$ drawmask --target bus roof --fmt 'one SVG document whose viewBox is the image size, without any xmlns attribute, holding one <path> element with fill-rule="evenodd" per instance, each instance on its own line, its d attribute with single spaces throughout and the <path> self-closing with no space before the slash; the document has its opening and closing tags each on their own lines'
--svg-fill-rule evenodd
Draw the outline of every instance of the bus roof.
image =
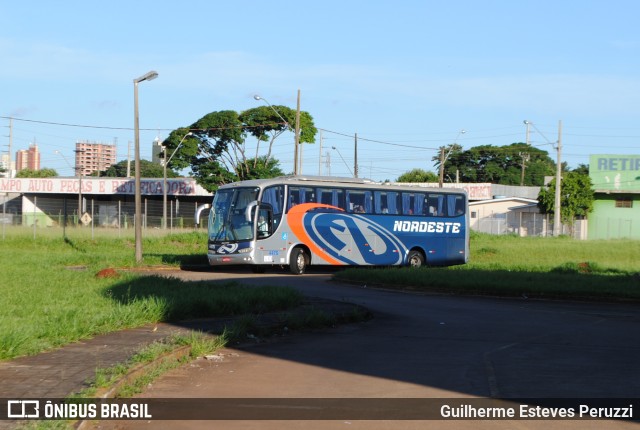
<svg viewBox="0 0 640 430">
<path fill-rule="evenodd" d="M 219 189 L 224 189 L 238 187 L 265 187 L 273 185 L 284 184 L 295 186 L 309 186 L 322 187 L 341 186 L 353 188 L 372 189 L 370 188 L 381 189 L 388 188 L 393 190 L 402 191 L 420 191 L 443 192 L 459 194 L 466 194 L 465 189 L 455 188 L 443 188 L 425 187 L 421 185 L 397 185 L 388 182 L 380 183 L 369 179 L 359 178 L 304 175 L 289 175 L 272 178 L 248 180 L 231 183 L 220 186 Z"/>
</svg>

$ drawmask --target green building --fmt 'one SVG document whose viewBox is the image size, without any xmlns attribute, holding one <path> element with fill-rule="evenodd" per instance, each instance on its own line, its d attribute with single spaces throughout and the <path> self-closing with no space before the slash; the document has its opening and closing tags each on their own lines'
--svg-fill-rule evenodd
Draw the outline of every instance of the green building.
<svg viewBox="0 0 640 430">
<path fill-rule="evenodd" d="M 623 238 L 640 239 L 640 155 L 605 155 L 590 155 L 589 172 L 595 193 L 594 208 L 588 219 L 588 239 L 610 239 Z"/>
</svg>

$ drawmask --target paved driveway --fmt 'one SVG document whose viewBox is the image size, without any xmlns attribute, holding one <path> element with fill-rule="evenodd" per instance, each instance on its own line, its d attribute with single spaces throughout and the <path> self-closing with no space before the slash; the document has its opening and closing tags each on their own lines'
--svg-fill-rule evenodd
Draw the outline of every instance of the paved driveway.
<svg viewBox="0 0 640 430">
<path fill-rule="evenodd" d="M 233 398 L 454 398 L 454 406 L 464 398 L 536 398 L 544 406 L 555 406 L 544 398 L 640 398 L 640 316 L 636 305 L 561 302 L 411 294 L 330 283 L 331 273 L 321 272 L 298 276 L 278 272 L 255 276 L 240 268 L 211 272 L 178 272 L 171 275 L 190 280 L 235 280 L 256 285 L 290 285 L 307 295 L 351 302 L 365 306 L 373 312 L 374 318 L 368 322 L 344 326 L 313 334 L 293 335 L 277 342 L 268 342 L 240 348 L 227 348 L 212 360 L 201 360 L 165 375 L 149 387 L 142 397 Z M 569 425 L 578 428 L 639 428 L 635 423 L 615 421 L 354 421 L 339 418 L 327 421 L 212 421 L 207 426 L 215 428 L 415 428 L 565 428 Z M 165 422 L 173 428 L 201 428 L 207 423 L 195 421 Z M 144 422 L 128 422 L 124 428 L 146 427 Z"/>
</svg>

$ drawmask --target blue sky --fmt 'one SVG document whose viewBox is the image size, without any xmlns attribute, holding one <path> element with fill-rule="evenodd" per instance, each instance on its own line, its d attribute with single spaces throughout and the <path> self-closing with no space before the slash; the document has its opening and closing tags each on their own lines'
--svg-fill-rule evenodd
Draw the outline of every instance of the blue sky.
<svg viewBox="0 0 640 430">
<path fill-rule="evenodd" d="M 152 140 L 158 135 L 163 139 L 172 129 L 190 124 L 209 112 L 228 109 L 240 111 L 260 105 L 252 97 L 258 93 L 272 104 L 283 104 L 295 108 L 297 91 L 301 90 L 301 108 L 312 115 L 323 136 L 323 163 L 319 166 L 319 141 L 303 149 L 303 174 L 328 173 L 325 153 L 330 153 L 330 174 L 349 176 L 353 165 L 353 133 L 359 134 L 359 176 L 392 180 L 414 167 L 435 171 L 432 160 L 440 146 L 456 142 L 466 147 L 489 144 L 499 146 L 526 141 L 524 119 L 534 123 L 529 141 L 555 158 L 559 119 L 563 124 L 563 159 L 572 167 L 588 162 L 589 153 L 640 154 L 640 30 L 637 24 L 640 8 L 638 1 L 437 1 L 325 1 L 321 2 L 269 1 L 222 2 L 202 1 L 163 2 L 142 0 L 133 2 L 41 1 L 0 3 L 0 117 L 2 151 L 7 151 L 10 116 L 13 120 L 13 153 L 36 141 L 42 154 L 41 166 L 55 168 L 62 176 L 74 173 L 57 150 L 72 163 L 77 139 L 118 144 L 118 160 L 126 159 L 128 143 L 133 141 L 133 79 L 155 69 L 159 79 L 139 84 L 142 158 L 150 158 Z M 280 137 L 274 152 L 285 172 L 292 172 L 293 134 Z"/>
</svg>

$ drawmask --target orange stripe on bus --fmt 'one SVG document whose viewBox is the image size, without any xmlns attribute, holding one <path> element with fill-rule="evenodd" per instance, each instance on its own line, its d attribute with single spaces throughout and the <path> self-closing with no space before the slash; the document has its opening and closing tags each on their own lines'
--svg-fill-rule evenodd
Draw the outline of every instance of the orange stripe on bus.
<svg viewBox="0 0 640 430">
<path fill-rule="evenodd" d="M 287 217 L 289 224 L 293 233 L 303 242 L 307 245 L 312 252 L 325 261 L 333 265 L 344 265 L 345 263 L 335 259 L 325 252 L 313 242 L 304 229 L 303 218 L 306 213 L 311 210 L 321 208 L 342 210 L 333 206 L 324 204 L 310 203 L 303 203 L 290 208 Z"/>
</svg>

